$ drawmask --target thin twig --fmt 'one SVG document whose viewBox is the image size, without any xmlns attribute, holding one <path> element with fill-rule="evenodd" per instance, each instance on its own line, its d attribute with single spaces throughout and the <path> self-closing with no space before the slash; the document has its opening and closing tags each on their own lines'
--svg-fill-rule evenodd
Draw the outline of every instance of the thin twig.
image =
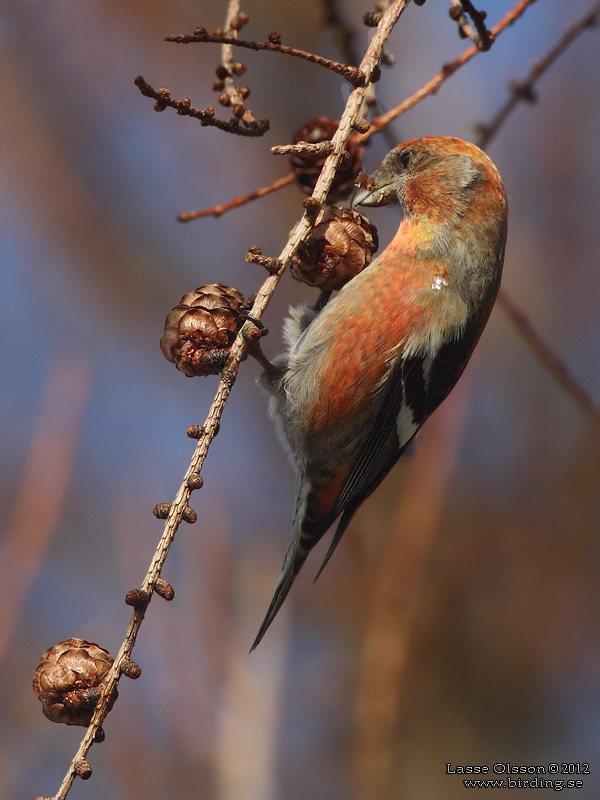
<svg viewBox="0 0 600 800">
<path fill-rule="evenodd" d="M 528 344 L 539 360 L 572 398 L 590 415 L 600 417 L 600 411 L 595 405 L 593 401 L 585 390 L 572 375 L 564 363 L 545 342 L 534 328 L 528 317 L 511 299 L 505 291 L 501 290 L 498 297 L 497 302 L 504 311 L 521 336 Z"/>
<path fill-rule="evenodd" d="M 370 130 L 360 137 L 360 141 L 367 141 L 376 133 L 386 127 L 390 122 L 403 114 L 418 103 L 425 97 L 436 93 L 442 84 L 455 72 L 480 52 L 475 45 L 466 50 L 454 61 L 443 66 L 440 72 L 412 95 L 394 108 L 372 120 Z M 520 0 L 490 32 L 496 37 L 519 18 L 536 0 Z"/>
<path fill-rule="evenodd" d="M 219 217 L 226 212 L 276 191 L 285 186 L 291 184 L 294 180 L 294 176 L 292 172 L 278 179 L 271 184 L 253 191 L 245 195 L 237 197 L 225 203 L 216 205 L 206 209 L 184 212 L 178 215 L 177 219 L 182 222 L 187 222 L 192 220 L 209 216 Z"/>
<path fill-rule="evenodd" d="M 234 46 L 230 43 L 223 43 L 221 51 L 222 55 L 221 63 L 228 74 L 224 79 L 225 86 L 225 90 L 230 97 L 232 102 L 243 102 L 243 98 L 239 94 L 233 80 L 234 68 Z M 228 37 L 237 40 L 239 34 L 232 24 L 235 20 L 239 19 L 241 5 L 240 0 L 229 0 L 225 25 L 225 32 Z"/>
<path fill-rule="evenodd" d="M 480 39 L 475 28 L 470 24 L 464 11 L 461 0 L 450 0 L 451 6 L 449 13 L 450 18 L 457 24 L 459 33 L 462 39 L 468 38 L 480 49 Z"/>
<path fill-rule="evenodd" d="M 92 718 L 58 792 L 52 800 L 65 800 L 77 774 L 78 766 L 85 758 L 107 714 L 110 702 L 117 688 L 124 665 L 130 658 L 148 605 L 177 530 L 183 518 L 191 494 L 190 479 L 199 474 L 211 443 L 218 431 L 222 412 L 237 375 L 241 361 L 247 350 L 246 334 L 253 324 L 248 322 L 243 327 L 232 346 L 228 363 L 224 370 L 204 425 L 198 432 L 198 441 L 187 470 L 173 502 L 154 556 L 139 591 L 147 600 L 135 608 L 119 651 L 100 688 L 100 696 Z M 355 121 L 358 117 L 369 81 L 379 65 L 387 38 L 410 0 L 393 0 L 382 17 L 359 68 L 361 73 L 367 77 L 367 82 L 351 91 L 337 130 L 332 140 L 333 150 L 326 160 L 312 195 L 313 203 L 320 205 L 324 203 L 337 170 L 343 158 Z M 314 223 L 314 215 L 307 210 L 294 228 L 279 258 L 282 266 L 278 272 L 267 277 L 258 291 L 249 315 L 256 320 L 260 320 L 284 272 L 285 265 L 309 233 Z"/>
<path fill-rule="evenodd" d="M 172 98 L 170 92 L 167 88 L 155 89 L 140 75 L 135 78 L 134 82 L 142 94 L 155 100 L 155 111 L 164 111 L 167 107 L 175 109 L 180 116 L 189 116 L 199 120 L 202 126 L 211 126 L 227 132 L 242 136 L 252 137 L 261 136 L 270 128 L 269 120 L 264 120 L 249 122 L 235 115 L 228 122 L 218 119 L 213 108 L 201 110 L 192 106 L 189 97 L 178 100 Z M 240 112 L 245 111 L 241 106 Z M 240 124 L 241 120 L 244 124 Z"/>
<path fill-rule="evenodd" d="M 487 17 L 487 12 L 477 10 L 474 6 L 471 0 L 461 0 L 463 8 L 465 9 L 471 18 L 481 41 L 476 45 L 483 51 L 489 50 L 494 41 L 495 35 L 485 26 L 485 21 Z"/>
<path fill-rule="evenodd" d="M 485 11 L 478 11 L 470 0 L 450 0 L 451 4 L 450 16 L 458 25 L 460 33 L 462 37 L 471 39 L 479 50 L 483 52 L 490 49 L 494 41 L 494 35 L 486 28 L 485 21 L 487 14 Z M 470 16 L 473 22 L 473 26 L 467 21 L 466 14 Z"/>
<path fill-rule="evenodd" d="M 511 84 L 511 96 L 488 124 L 478 126 L 479 136 L 477 142 L 480 147 L 485 148 L 496 134 L 506 119 L 520 102 L 533 102 L 537 99 L 533 87 L 539 79 L 555 61 L 582 32 L 595 24 L 600 13 L 600 2 L 596 2 L 581 18 L 570 25 L 557 43 L 548 52 L 545 56 L 535 62 L 524 80 Z"/>
<path fill-rule="evenodd" d="M 226 36 L 218 34 L 210 34 L 205 28 L 197 27 L 192 35 L 168 35 L 164 40 L 178 44 L 203 43 L 214 43 L 228 45 L 250 49 L 256 51 L 266 50 L 300 58 L 309 62 L 323 67 L 343 76 L 356 87 L 364 85 L 365 77 L 359 68 L 340 63 L 303 50 L 287 46 L 275 41 L 261 42 L 240 39 L 236 37 Z"/>
<path fill-rule="evenodd" d="M 258 124 L 251 110 L 244 105 L 249 93 L 249 89 L 238 88 L 235 81 L 236 68 L 234 54 L 234 45 L 223 43 L 221 51 L 221 64 L 223 68 L 223 76 L 222 81 L 223 91 L 228 103 L 245 124 L 252 126 Z M 240 22 L 240 0 L 229 0 L 225 25 L 225 32 L 227 36 L 234 39 L 238 39 L 238 29 Z M 222 95 L 218 100 L 223 104 L 221 99 Z"/>
</svg>

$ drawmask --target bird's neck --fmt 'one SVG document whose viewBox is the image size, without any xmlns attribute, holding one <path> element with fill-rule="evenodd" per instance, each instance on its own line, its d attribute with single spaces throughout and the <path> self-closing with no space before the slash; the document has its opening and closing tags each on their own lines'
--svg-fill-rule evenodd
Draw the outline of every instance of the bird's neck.
<svg viewBox="0 0 600 800">
<path fill-rule="evenodd" d="M 446 222 L 433 223 L 425 217 L 405 215 L 391 243 L 392 247 L 396 250 L 400 250 L 410 256 L 417 258 L 437 258 L 440 254 L 440 243 L 447 241 L 449 234 L 448 226 Z"/>
<path fill-rule="evenodd" d="M 393 246 L 412 257 L 421 260 L 446 260 L 455 256 L 462 261 L 466 258 L 477 258 L 477 253 L 483 249 L 487 250 L 496 246 L 498 232 L 482 221 L 476 226 L 470 225 L 468 216 L 458 216 L 451 220 L 445 219 L 434 221 L 425 216 L 406 214 L 393 240 Z"/>
</svg>

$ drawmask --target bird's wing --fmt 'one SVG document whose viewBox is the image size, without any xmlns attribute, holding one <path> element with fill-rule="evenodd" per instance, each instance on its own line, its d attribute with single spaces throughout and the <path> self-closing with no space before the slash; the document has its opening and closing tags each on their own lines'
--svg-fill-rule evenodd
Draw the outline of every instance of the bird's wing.
<svg viewBox="0 0 600 800">
<path fill-rule="evenodd" d="M 445 398 L 458 380 L 475 346 L 480 332 L 477 325 L 471 323 L 456 338 L 443 344 L 433 356 L 427 354 L 415 355 L 399 359 L 386 383 L 380 408 L 336 500 L 331 516 L 331 523 L 341 514 L 341 519 L 317 576 L 321 573 L 335 549 L 355 512 L 367 497 L 374 491 L 401 456 L 426 419 Z"/>
</svg>

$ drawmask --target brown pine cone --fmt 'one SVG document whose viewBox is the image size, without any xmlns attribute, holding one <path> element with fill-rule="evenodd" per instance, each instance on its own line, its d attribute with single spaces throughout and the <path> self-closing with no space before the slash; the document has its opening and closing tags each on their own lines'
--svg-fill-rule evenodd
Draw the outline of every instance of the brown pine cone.
<svg viewBox="0 0 600 800">
<path fill-rule="evenodd" d="M 356 136 L 351 136 L 347 146 L 348 154 L 346 161 L 340 166 L 329 191 L 328 202 L 334 202 L 340 200 L 349 195 L 359 174 L 362 161 L 363 149 L 358 143 Z M 326 155 L 293 154 L 290 159 L 290 165 L 296 183 L 306 195 L 311 195 L 326 158 Z M 317 117 L 308 122 L 294 137 L 293 144 L 304 141 L 314 144 L 331 140 L 338 127 L 338 122 L 321 117 Z"/>
<path fill-rule="evenodd" d="M 309 239 L 300 246 L 290 262 L 290 269 L 294 278 L 311 286 L 315 286 L 323 290 L 334 290 L 339 289 L 356 275 L 369 265 L 378 246 L 377 230 L 365 216 L 355 211 L 330 205 L 326 210 L 323 219 L 315 226 Z"/>
<path fill-rule="evenodd" d="M 42 703 L 44 715 L 52 721 L 73 725 L 88 726 L 99 698 L 99 686 L 111 667 L 113 659 L 107 651 L 97 645 L 78 638 L 70 638 L 51 647 L 43 655 L 34 675 L 33 690 Z M 109 709 L 113 704 L 117 694 L 115 690 Z"/>
<path fill-rule="evenodd" d="M 203 286 L 183 296 L 180 302 L 168 315 L 165 322 L 165 330 L 160 342 L 161 348 L 167 359 L 173 363 L 188 377 L 216 374 L 222 370 L 232 344 L 244 320 L 239 313 L 245 305 L 245 299 L 237 289 L 218 283 Z"/>
</svg>

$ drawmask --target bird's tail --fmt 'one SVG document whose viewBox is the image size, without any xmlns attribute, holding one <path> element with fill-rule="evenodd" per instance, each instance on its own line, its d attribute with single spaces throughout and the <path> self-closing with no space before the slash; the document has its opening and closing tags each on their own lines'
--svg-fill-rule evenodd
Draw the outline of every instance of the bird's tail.
<svg viewBox="0 0 600 800">
<path fill-rule="evenodd" d="M 346 530 L 356 510 L 356 505 L 355 505 L 345 510 L 341 518 L 336 531 L 324 559 L 314 578 L 314 583 L 318 579 L 331 557 L 338 544 Z"/>
<path fill-rule="evenodd" d="M 301 479 L 297 489 L 297 501 L 291 535 L 280 576 L 268 610 L 252 646 L 251 651 L 257 647 L 285 600 L 293 583 L 309 553 L 326 532 L 334 520 L 331 515 L 324 514 L 316 505 L 319 499 L 323 497 L 322 485 L 330 475 L 326 475 L 319 480 L 313 478 L 312 483 Z M 341 526 L 326 558 L 327 561 L 343 532 L 353 512 L 349 512 L 348 519 L 342 518 Z"/>
<path fill-rule="evenodd" d="M 288 549 L 282 570 L 270 604 L 266 614 L 251 648 L 251 652 L 257 647 L 271 624 L 286 598 L 294 581 L 304 562 L 308 554 L 309 550 L 301 547 L 292 547 L 293 542 Z"/>
</svg>

